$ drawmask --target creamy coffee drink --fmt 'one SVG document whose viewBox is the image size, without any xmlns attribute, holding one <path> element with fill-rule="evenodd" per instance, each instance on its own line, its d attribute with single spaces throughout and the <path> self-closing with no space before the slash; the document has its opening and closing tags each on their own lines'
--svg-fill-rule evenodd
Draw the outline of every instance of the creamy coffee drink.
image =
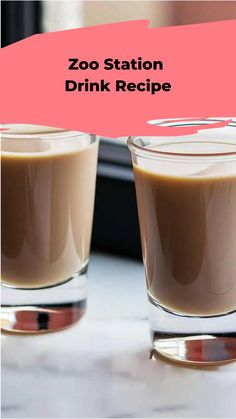
<svg viewBox="0 0 236 419">
<path fill-rule="evenodd" d="M 228 312 L 236 309 L 236 160 L 216 164 L 204 162 L 198 164 L 172 163 L 168 165 L 164 160 L 147 160 L 147 165 L 140 166 L 134 163 L 134 170 L 142 244 L 148 291 L 151 300 L 174 312 L 191 315 L 214 315 Z M 188 147 L 191 152 L 191 143 Z M 194 143 L 192 149 L 194 154 Z"/>
<path fill-rule="evenodd" d="M 70 136 L 63 140 L 59 138 L 39 139 L 31 138 L 29 131 L 25 139 L 17 139 L 9 134 L 2 138 L 2 282 L 7 285 L 22 288 L 37 288 L 55 285 L 65 281 L 85 267 L 88 261 L 90 245 L 95 189 L 96 169 L 98 146 L 97 142 L 91 143 L 88 137 Z"/>
</svg>

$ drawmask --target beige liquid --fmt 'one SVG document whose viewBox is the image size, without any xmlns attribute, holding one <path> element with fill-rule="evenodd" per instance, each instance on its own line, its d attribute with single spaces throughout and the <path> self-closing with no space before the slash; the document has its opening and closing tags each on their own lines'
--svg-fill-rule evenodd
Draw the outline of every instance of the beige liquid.
<svg viewBox="0 0 236 419">
<path fill-rule="evenodd" d="M 234 310 L 236 306 L 236 160 L 227 164 L 209 167 L 202 165 L 196 170 L 193 164 L 191 169 L 178 165 L 170 174 L 170 167 L 156 161 L 151 169 L 139 167 L 134 163 L 134 169 L 143 254 L 146 273 L 148 292 L 152 299 L 168 309 L 181 313 L 200 315 L 212 315 Z"/>
<path fill-rule="evenodd" d="M 2 140 L 2 282 L 7 285 L 26 288 L 33 288 L 49 286 L 63 282 L 82 269 L 87 263 L 89 254 L 95 190 L 96 168 L 98 147 L 97 143 L 82 145 L 79 138 L 73 142 L 48 141 L 36 140 Z"/>
</svg>

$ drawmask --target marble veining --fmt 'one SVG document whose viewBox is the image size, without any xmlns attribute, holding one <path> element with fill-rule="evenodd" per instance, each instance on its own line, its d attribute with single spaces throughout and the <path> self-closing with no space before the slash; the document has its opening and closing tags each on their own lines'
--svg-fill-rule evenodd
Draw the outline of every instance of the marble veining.
<svg viewBox="0 0 236 419">
<path fill-rule="evenodd" d="M 144 275 L 141 262 L 99 254 L 93 254 L 91 260 L 89 275 L 89 290 L 88 311 L 83 320 L 76 326 L 60 333 L 29 337 L 2 336 L 2 418 L 9 418 L 126 418 L 145 417 L 156 418 L 233 418 L 236 414 L 236 363 L 202 369 L 181 367 L 161 359 L 149 360 L 151 345 L 150 345 Z"/>
</svg>

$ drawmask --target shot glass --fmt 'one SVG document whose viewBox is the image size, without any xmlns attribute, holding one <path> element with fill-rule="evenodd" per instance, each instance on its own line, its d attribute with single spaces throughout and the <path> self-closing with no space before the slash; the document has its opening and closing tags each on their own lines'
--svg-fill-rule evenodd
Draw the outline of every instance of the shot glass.
<svg viewBox="0 0 236 419">
<path fill-rule="evenodd" d="M 156 121 L 156 124 L 169 127 L 203 125 L 207 129 L 198 130 L 196 134 L 170 137 L 129 137 L 128 143 L 132 156 L 141 236 L 143 259 L 145 269 L 150 315 L 150 323 L 152 342 L 155 350 L 160 354 L 172 360 L 190 363 L 209 363 L 226 362 L 236 358 L 236 121 L 223 128 L 213 128 L 208 125 L 218 121 L 213 119 L 204 120 L 181 122 Z"/>
<path fill-rule="evenodd" d="M 66 328 L 79 320 L 84 315 L 86 304 L 86 275 L 89 259 L 94 203 L 98 146 L 97 136 L 88 134 L 32 125 L 11 124 L 4 126 L 5 130 L 1 132 L 1 162 L 2 168 L 1 191 L 1 210 L 2 214 L 1 239 L 1 256 L 2 308 L 1 315 L 2 331 L 18 333 L 28 333 L 51 332 Z"/>
</svg>

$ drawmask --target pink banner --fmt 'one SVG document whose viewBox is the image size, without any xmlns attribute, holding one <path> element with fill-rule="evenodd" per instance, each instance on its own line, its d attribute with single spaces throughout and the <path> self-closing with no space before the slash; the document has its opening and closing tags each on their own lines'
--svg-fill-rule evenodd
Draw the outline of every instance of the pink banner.
<svg viewBox="0 0 236 419">
<path fill-rule="evenodd" d="M 1 54 L 1 106 L 0 117 L 2 123 L 25 123 L 52 126 L 113 137 L 133 135 L 176 135 L 183 133 L 183 129 L 151 126 L 147 121 L 164 118 L 230 117 L 236 114 L 235 104 L 236 90 L 236 61 L 235 56 L 236 20 L 173 27 L 149 28 L 147 19 L 54 32 L 33 36 L 2 49 Z M 189 134 L 195 132 L 196 127 L 186 127 L 184 133 Z"/>
</svg>

